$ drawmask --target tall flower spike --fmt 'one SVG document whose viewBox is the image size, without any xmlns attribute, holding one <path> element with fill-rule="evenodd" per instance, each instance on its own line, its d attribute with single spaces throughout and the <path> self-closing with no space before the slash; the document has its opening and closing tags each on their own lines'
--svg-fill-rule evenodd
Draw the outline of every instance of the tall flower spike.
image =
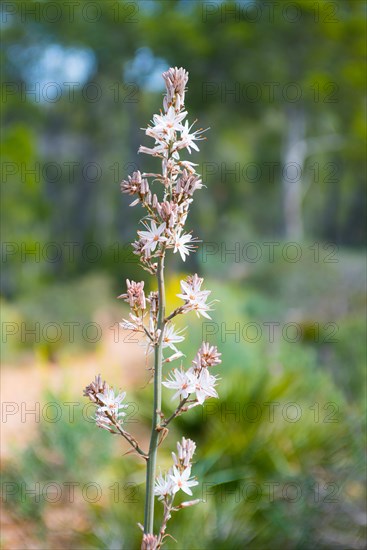
<svg viewBox="0 0 367 550">
<path fill-rule="evenodd" d="M 144 129 L 145 135 L 152 142 L 140 146 L 139 152 L 160 159 L 161 169 L 154 172 L 135 171 L 121 182 L 121 192 L 133 198 L 132 206 L 140 205 L 145 210 L 136 239 L 132 244 L 133 252 L 139 259 L 144 270 L 156 277 L 157 288 L 146 295 L 144 281 L 126 280 L 126 291 L 119 296 L 131 309 L 121 324 L 121 328 L 141 334 L 138 342 L 146 347 L 146 361 L 154 355 L 154 366 L 150 370 L 154 379 L 152 384 L 153 390 L 152 426 L 148 453 L 142 450 L 132 435 L 125 431 L 123 421 L 126 414 L 125 393 L 116 393 L 99 375 L 85 390 L 85 394 L 96 406 L 95 424 L 105 430 L 123 436 L 140 456 L 147 461 L 144 531 L 141 550 L 159 550 L 165 541 L 167 523 L 173 512 L 198 503 L 200 499 L 174 503 L 183 493 L 192 496 L 192 489 L 199 483 L 191 476 L 192 462 L 196 444 L 190 439 L 183 438 L 177 444 L 177 452 L 172 454 L 172 466 L 166 473 L 156 476 L 156 467 L 158 447 L 167 433 L 170 422 L 193 407 L 203 404 L 206 399 L 218 397 L 217 390 L 218 378 L 210 370 L 221 362 L 220 355 L 216 347 L 207 342 L 203 342 L 190 365 L 184 365 L 184 355 L 179 348 L 184 339 L 183 329 L 179 330 L 172 322 L 174 317 L 192 312 L 209 319 L 215 301 L 208 302 L 211 291 L 202 288 L 203 279 L 196 274 L 192 275 L 181 281 L 181 291 L 177 295 L 183 303 L 172 312 L 165 312 L 165 259 L 169 251 L 184 262 L 191 253 L 195 252 L 197 240 L 185 226 L 196 192 L 204 187 L 200 176 L 196 171 L 198 165 L 185 157 L 198 151 L 204 129 L 195 129 L 185 107 L 185 96 L 189 73 L 183 68 L 172 67 L 162 74 L 166 89 L 163 101 L 163 110 L 153 115 L 150 124 Z M 162 409 L 162 385 L 173 393 L 172 399 L 178 400 L 174 409 L 167 417 Z M 163 503 L 163 520 L 157 535 L 153 533 L 155 497 Z M 167 364 L 181 358 L 181 366 L 162 376 Z"/>
</svg>

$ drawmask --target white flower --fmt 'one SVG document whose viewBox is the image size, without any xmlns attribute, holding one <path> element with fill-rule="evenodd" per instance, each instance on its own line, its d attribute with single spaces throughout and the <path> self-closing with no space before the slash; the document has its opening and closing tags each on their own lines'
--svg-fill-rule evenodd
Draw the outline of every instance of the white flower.
<svg viewBox="0 0 367 550">
<path fill-rule="evenodd" d="M 196 170 L 195 171 L 195 167 L 199 165 L 190 161 L 184 160 L 178 162 L 178 164 L 184 169 L 188 170 L 191 174 L 195 174 Z"/>
<path fill-rule="evenodd" d="M 189 234 L 183 234 L 180 236 L 175 235 L 174 240 L 174 253 L 179 252 L 183 261 L 185 261 L 186 257 L 192 251 L 196 248 L 194 244 L 189 244 L 197 241 Z"/>
<path fill-rule="evenodd" d="M 191 487 L 198 485 L 198 481 L 194 479 L 190 479 L 191 472 L 191 468 L 189 467 L 184 470 L 181 473 L 175 465 L 173 471 L 169 476 L 172 482 L 172 489 L 173 494 L 180 490 L 181 490 L 192 497 L 192 492 L 190 488 Z"/>
<path fill-rule="evenodd" d="M 185 305 L 183 307 L 183 314 L 193 310 L 196 311 L 198 317 L 201 315 L 209 319 L 211 319 L 207 312 L 212 310 L 211 305 L 212 307 L 213 302 L 207 304 L 206 301 L 211 292 L 212 291 L 201 290 L 201 285 L 204 280 L 196 275 L 188 277 L 186 281 L 181 281 L 181 286 L 182 294 L 178 294 L 177 296 L 185 301 Z"/>
<path fill-rule="evenodd" d="M 203 278 L 198 277 L 198 275 L 196 274 L 192 276 L 188 276 L 186 280 L 180 282 L 181 289 L 188 297 L 184 296 L 183 299 L 187 300 L 195 298 L 193 296 L 190 299 L 190 295 L 194 295 L 201 293 L 205 293 L 209 296 L 210 291 L 201 291 L 201 286 L 203 282 Z M 183 295 L 177 295 L 180 297 Z"/>
<path fill-rule="evenodd" d="M 218 398 L 218 394 L 214 388 L 217 383 L 217 378 L 209 373 L 208 369 L 204 368 L 200 372 L 200 373 L 195 375 L 195 372 L 192 368 L 187 371 L 188 376 L 192 375 L 196 378 L 194 388 L 196 395 L 197 400 L 199 404 L 203 404 L 206 399 L 210 397 Z"/>
<path fill-rule="evenodd" d="M 171 323 L 166 325 L 163 336 L 162 343 L 163 349 L 168 347 L 174 351 L 178 352 L 177 347 L 173 344 L 182 342 L 185 338 L 181 334 L 185 329 L 177 331 L 175 330 L 175 326 Z"/>
<path fill-rule="evenodd" d="M 140 332 L 144 330 L 143 326 L 144 327 L 142 318 L 137 316 L 130 312 L 129 314 L 130 320 L 125 319 L 119 324 L 123 330 L 131 330 L 136 332 Z"/>
<path fill-rule="evenodd" d="M 182 370 L 174 369 L 170 374 L 171 378 L 162 383 L 166 388 L 177 390 L 172 399 L 172 400 L 179 396 L 180 396 L 180 399 L 184 399 L 188 397 L 189 394 L 195 391 L 196 376 L 191 373 Z"/>
<path fill-rule="evenodd" d="M 98 408 L 97 413 L 100 416 L 106 416 L 101 413 L 107 413 L 115 418 L 126 415 L 127 414 L 119 410 L 121 409 L 128 408 L 128 405 L 121 405 L 126 395 L 126 391 L 116 395 L 112 388 L 105 389 L 104 393 L 97 393 L 97 398 L 104 404 Z"/>
<path fill-rule="evenodd" d="M 167 224 L 163 223 L 157 227 L 157 225 L 153 219 L 151 222 L 151 227 L 149 227 L 147 223 L 143 223 L 144 227 L 148 230 L 144 231 L 138 231 L 138 235 L 144 244 L 142 250 L 145 250 L 148 256 L 155 251 L 157 246 L 159 242 L 163 242 L 168 239 L 162 235 L 166 229 L 166 225 Z"/>
<path fill-rule="evenodd" d="M 163 476 L 161 472 L 157 478 L 156 478 L 155 482 L 154 493 L 156 497 L 157 495 L 159 500 L 164 500 L 166 496 L 171 495 L 172 493 L 172 481 L 168 475 L 166 474 Z"/>
<path fill-rule="evenodd" d="M 169 147 L 167 143 L 163 143 L 158 145 L 153 148 L 149 148 L 144 146 L 140 146 L 138 152 L 158 157 L 167 156 Z"/>
<path fill-rule="evenodd" d="M 199 151 L 199 148 L 195 142 L 201 140 L 206 139 L 199 136 L 206 130 L 198 130 L 190 133 L 192 127 L 194 123 L 190 126 L 187 120 L 181 130 L 181 139 L 175 144 L 175 148 L 178 149 L 187 148 L 187 149 L 191 155 L 191 148 L 196 149 L 194 150 Z"/>
<path fill-rule="evenodd" d="M 153 119 L 154 127 L 147 129 L 146 134 L 149 135 L 159 141 L 162 137 L 167 136 L 169 142 L 173 138 L 176 131 L 184 131 L 184 127 L 181 123 L 186 116 L 187 115 L 187 111 L 176 113 L 175 109 L 171 106 L 168 110 L 166 114 L 162 115 L 154 114 Z"/>
<path fill-rule="evenodd" d="M 211 304 L 207 304 L 205 299 L 201 298 L 203 299 L 198 299 L 190 304 L 187 304 L 184 308 L 183 313 L 193 310 L 194 310 L 199 318 L 201 314 L 202 316 L 208 319 L 211 319 L 210 315 L 206 312 L 211 311 L 212 311 Z"/>
</svg>

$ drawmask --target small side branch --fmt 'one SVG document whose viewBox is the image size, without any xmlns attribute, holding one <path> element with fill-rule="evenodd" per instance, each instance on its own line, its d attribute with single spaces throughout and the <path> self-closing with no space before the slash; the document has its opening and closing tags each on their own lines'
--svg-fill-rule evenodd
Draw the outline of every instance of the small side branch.
<svg viewBox="0 0 367 550">
<path fill-rule="evenodd" d="M 162 427 L 167 427 L 170 422 L 180 414 L 183 412 L 183 408 L 188 401 L 190 395 L 189 393 L 188 397 L 182 400 L 176 409 L 169 418 L 165 420 L 162 424 Z"/>
<path fill-rule="evenodd" d="M 139 455 L 143 457 L 146 461 L 148 460 L 148 456 L 146 452 L 141 449 L 138 443 L 134 437 L 123 429 L 115 420 L 110 414 L 107 415 L 111 421 L 113 425 L 117 430 L 120 435 L 125 438 Z"/>
<path fill-rule="evenodd" d="M 171 314 L 164 319 L 164 323 L 166 323 L 179 314 L 181 314 L 183 310 L 182 306 L 177 308 L 176 308 Z"/>
<path fill-rule="evenodd" d="M 157 544 L 157 549 L 161 548 L 163 541 L 166 536 L 170 536 L 165 533 L 169 519 L 171 518 L 171 513 L 173 502 L 174 497 L 171 497 L 171 498 L 168 502 L 164 502 L 164 515 L 163 520 L 158 537 Z"/>
</svg>

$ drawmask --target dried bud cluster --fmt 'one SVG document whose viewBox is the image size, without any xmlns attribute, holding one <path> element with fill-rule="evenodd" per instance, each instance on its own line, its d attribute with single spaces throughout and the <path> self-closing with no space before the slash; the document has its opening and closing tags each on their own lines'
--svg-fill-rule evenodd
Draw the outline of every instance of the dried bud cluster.
<svg viewBox="0 0 367 550">
<path fill-rule="evenodd" d="M 104 393 L 106 390 L 108 385 L 104 380 L 102 383 L 102 379 L 100 374 L 94 378 L 96 379 L 88 385 L 84 390 L 83 395 L 89 398 L 92 402 L 96 403 L 100 402 L 97 396 L 100 393 Z"/>
<path fill-rule="evenodd" d="M 125 409 L 129 406 L 122 403 L 126 396 L 125 392 L 116 395 L 113 389 L 104 381 L 102 382 L 101 376 L 99 374 L 93 382 L 86 387 L 84 391 L 84 396 L 87 396 L 91 401 L 97 405 L 96 415 L 95 418 L 97 426 L 107 430 L 113 433 L 118 433 L 118 428 L 122 423 L 122 417 L 126 415 L 121 409 Z"/>
<path fill-rule="evenodd" d="M 138 282 L 130 282 L 128 278 L 126 281 L 127 287 L 127 293 L 121 295 L 117 298 L 122 298 L 129 303 L 130 307 L 135 310 L 140 310 L 138 309 L 145 310 L 146 308 L 146 300 L 144 290 L 144 281 Z"/>
<path fill-rule="evenodd" d="M 200 371 L 204 368 L 215 366 L 221 363 L 221 358 L 220 360 L 221 353 L 219 353 L 216 346 L 212 346 L 207 342 L 203 342 L 193 362 L 196 371 Z"/>
<path fill-rule="evenodd" d="M 158 539 L 155 535 L 151 534 L 144 534 L 143 537 L 141 548 L 141 550 L 157 550 L 158 546 Z"/>
<path fill-rule="evenodd" d="M 166 89 L 166 95 L 163 102 L 165 110 L 167 110 L 172 106 L 179 111 L 184 104 L 185 97 L 185 93 L 186 85 L 188 81 L 188 72 L 182 68 L 179 69 L 176 67 L 170 69 L 162 74 L 165 81 Z"/>
<path fill-rule="evenodd" d="M 137 171 L 132 174 L 132 176 L 128 175 L 128 180 L 123 180 L 121 183 L 121 191 L 130 195 L 135 195 L 136 193 L 139 197 L 129 205 L 133 206 L 137 204 L 141 201 L 145 205 L 150 204 L 152 199 L 149 187 L 148 180 L 142 177 L 140 171 Z"/>
</svg>

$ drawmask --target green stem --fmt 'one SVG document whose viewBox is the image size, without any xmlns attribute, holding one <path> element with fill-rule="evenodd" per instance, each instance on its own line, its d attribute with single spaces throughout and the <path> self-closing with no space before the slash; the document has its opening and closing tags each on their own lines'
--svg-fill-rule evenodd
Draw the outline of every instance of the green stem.
<svg viewBox="0 0 367 550">
<path fill-rule="evenodd" d="M 154 511 L 154 489 L 157 451 L 159 435 L 161 430 L 161 411 L 162 389 L 162 346 L 164 325 L 165 313 L 165 299 L 164 276 L 164 250 L 162 256 L 158 261 L 157 276 L 159 305 L 157 327 L 161 332 L 157 343 L 155 347 L 154 360 L 154 398 L 152 427 L 147 465 L 146 480 L 146 493 L 145 508 L 144 533 L 153 533 Z"/>
</svg>

